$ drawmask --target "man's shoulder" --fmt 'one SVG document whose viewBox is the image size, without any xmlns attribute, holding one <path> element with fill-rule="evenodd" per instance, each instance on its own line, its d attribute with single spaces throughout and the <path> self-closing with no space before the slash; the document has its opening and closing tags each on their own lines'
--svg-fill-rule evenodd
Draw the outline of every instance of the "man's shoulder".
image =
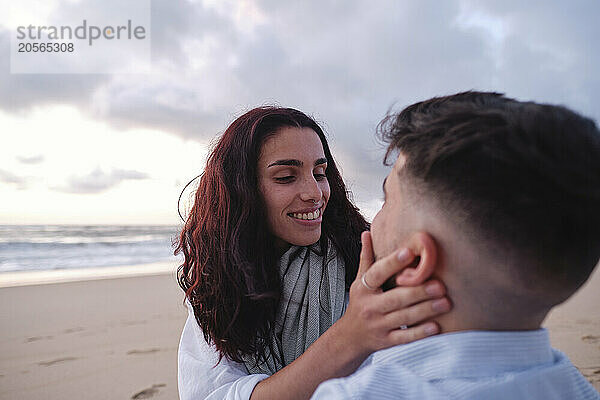
<svg viewBox="0 0 600 400">
<path fill-rule="evenodd" d="M 498 335 L 482 333 L 458 334 L 427 341 L 427 346 L 407 345 L 382 351 L 374 354 L 371 363 L 366 363 L 351 376 L 326 382 L 319 387 L 314 399 L 395 399 L 409 398 L 448 399 L 542 399 L 563 398 L 600 400 L 600 396 L 563 353 L 548 346 L 546 355 L 544 340 L 538 352 L 532 351 L 531 347 L 535 347 L 536 340 L 529 340 L 528 352 L 511 345 L 498 350 L 490 349 L 487 338 L 492 339 L 491 343 L 496 343 L 496 339 L 506 342 L 507 338 L 515 337 L 521 341 L 544 336 L 541 331 L 529 333 L 502 333 Z M 473 339 L 478 343 L 473 352 L 469 346 L 460 351 L 462 338 Z"/>
<path fill-rule="evenodd" d="M 333 379 L 321 384 L 313 396 L 313 399 L 383 399 L 416 398 L 441 399 L 451 399 L 452 397 L 403 366 L 397 363 L 369 364 L 348 377 Z"/>
<path fill-rule="evenodd" d="M 530 400 L 545 399 L 559 399 L 600 400 L 600 395 L 585 379 L 567 359 L 552 366 L 543 367 L 522 371 L 507 372 L 492 376 L 476 378 L 458 377 L 447 379 L 432 379 L 423 377 L 396 363 L 369 364 L 349 377 L 330 380 L 320 385 L 314 395 L 313 399 L 406 399 L 419 398 L 436 399 L 475 400 L 526 399 Z"/>
</svg>

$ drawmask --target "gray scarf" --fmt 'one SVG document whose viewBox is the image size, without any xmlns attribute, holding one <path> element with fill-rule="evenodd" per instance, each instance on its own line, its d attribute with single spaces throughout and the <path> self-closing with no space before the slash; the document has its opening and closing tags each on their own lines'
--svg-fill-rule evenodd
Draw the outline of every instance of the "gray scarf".
<svg viewBox="0 0 600 400">
<path fill-rule="evenodd" d="M 273 349 L 277 354 L 277 358 L 266 348 L 267 361 L 259 364 L 254 356 L 244 356 L 244 363 L 249 373 L 262 373 L 271 375 L 297 359 L 311 344 L 340 318 L 345 310 L 345 270 L 343 258 L 337 254 L 332 243 L 330 241 L 326 258 L 317 253 L 320 247 L 318 244 L 306 247 L 293 246 L 284 253 L 279 262 L 279 269 L 281 281 L 281 298 L 275 321 L 274 337 L 272 339 Z"/>
</svg>

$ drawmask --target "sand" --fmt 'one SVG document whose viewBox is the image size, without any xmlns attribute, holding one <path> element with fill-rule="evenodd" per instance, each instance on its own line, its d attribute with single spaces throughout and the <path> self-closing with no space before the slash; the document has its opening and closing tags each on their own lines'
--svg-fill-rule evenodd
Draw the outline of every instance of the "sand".
<svg viewBox="0 0 600 400">
<path fill-rule="evenodd" d="M 182 295 L 173 274 L 132 277 L 4 288 L 0 288 L 0 316 L 2 323 L 0 334 L 0 399 L 13 400 L 48 399 L 177 399 L 177 348 L 179 338 L 187 313 L 182 303 Z"/>
<path fill-rule="evenodd" d="M 600 391 L 600 264 L 595 270 L 588 282 L 572 297 L 568 301 L 553 309 L 542 325 L 549 330 L 551 342 L 554 347 L 564 352 L 578 368 L 585 377 L 592 383 L 596 390 Z"/>
<path fill-rule="evenodd" d="M 6 287 L 23 286 L 42 284 L 92 280 L 112 278 L 154 275 L 165 274 L 172 272 L 175 267 L 169 262 L 156 262 L 154 263 L 128 266 L 103 267 L 79 269 L 69 269 L 42 271 L 21 271 L 0 273 L 0 288 Z"/>
<path fill-rule="evenodd" d="M 43 400 L 86 399 L 177 399 L 177 349 L 179 336 L 186 317 L 186 311 L 182 304 L 182 296 L 173 272 L 159 275 L 126 277 L 0 288 L 0 316 L 2 323 L 0 334 L 0 399 Z M 594 385 L 600 391 L 600 268 L 583 289 L 567 303 L 554 310 L 544 324 L 550 331 L 553 345 L 565 352 Z M 48 279 L 55 282 L 61 279 Z"/>
</svg>

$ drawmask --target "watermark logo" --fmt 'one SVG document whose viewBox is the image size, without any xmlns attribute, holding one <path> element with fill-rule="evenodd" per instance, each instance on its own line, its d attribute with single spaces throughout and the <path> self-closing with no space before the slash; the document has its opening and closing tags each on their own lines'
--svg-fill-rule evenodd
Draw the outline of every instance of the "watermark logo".
<svg viewBox="0 0 600 400">
<path fill-rule="evenodd" d="M 20 23 L 15 25 L 11 33 L 11 73 L 145 73 L 150 71 L 150 0 L 136 0 L 126 2 L 126 7 L 120 2 L 113 0 L 87 0 L 76 4 L 72 9 L 57 10 L 47 17 L 47 23 Z"/>
<path fill-rule="evenodd" d="M 137 25 L 139 26 L 132 27 L 132 21 L 128 20 L 126 25 L 118 26 L 114 28 L 111 26 L 100 27 L 95 25 L 88 25 L 88 21 L 84 19 L 81 25 L 74 28 L 70 26 L 38 26 L 30 25 L 26 27 L 22 26 L 17 26 L 17 40 L 46 41 L 67 40 L 71 41 L 74 39 L 87 40 L 89 46 L 92 46 L 94 41 L 101 39 L 112 40 L 114 39 L 118 40 L 125 39 L 132 40 L 132 38 L 139 40 L 146 39 L 146 27 Z"/>
</svg>

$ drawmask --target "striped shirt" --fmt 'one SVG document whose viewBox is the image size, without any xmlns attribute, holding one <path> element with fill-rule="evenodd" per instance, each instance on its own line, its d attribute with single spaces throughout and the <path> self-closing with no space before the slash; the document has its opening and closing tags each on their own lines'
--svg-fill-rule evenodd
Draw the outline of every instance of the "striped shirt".
<svg viewBox="0 0 600 400">
<path fill-rule="evenodd" d="M 359 370 L 348 377 L 330 380 L 320 385 L 312 398 L 317 399 L 483 399 L 529 399 L 549 400 L 558 399 L 591 399 L 600 400 L 600 394 L 592 387 L 563 353 L 551 348 L 547 330 L 541 329 L 532 331 L 495 332 L 487 331 L 467 331 L 440 335 L 377 352 L 364 362 Z"/>
</svg>

